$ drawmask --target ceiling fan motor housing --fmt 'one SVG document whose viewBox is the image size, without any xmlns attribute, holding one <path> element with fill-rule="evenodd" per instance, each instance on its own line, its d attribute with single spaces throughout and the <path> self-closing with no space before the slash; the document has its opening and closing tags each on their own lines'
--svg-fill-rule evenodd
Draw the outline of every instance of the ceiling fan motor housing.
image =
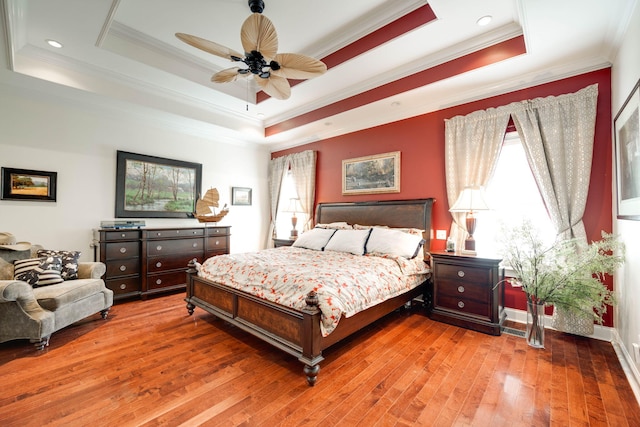
<svg viewBox="0 0 640 427">
<path fill-rule="evenodd" d="M 260 0 L 249 0 L 248 3 L 250 10 L 254 13 L 262 13 L 264 9 L 265 6 L 264 1 Z"/>
</svg>

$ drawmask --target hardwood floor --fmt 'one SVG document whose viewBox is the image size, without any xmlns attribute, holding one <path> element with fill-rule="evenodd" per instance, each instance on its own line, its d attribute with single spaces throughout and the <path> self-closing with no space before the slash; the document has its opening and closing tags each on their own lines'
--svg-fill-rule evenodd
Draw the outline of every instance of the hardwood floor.
<svg viewBox="0 0 640 427">
<path fill-rule="evenodd" d="M 325 352 L 316 387 L 307 387 L 300 361 L 199 310 L 188 317 L 182 295 L 171 295 L 143 301 L 132 301 L 114 306 L 106 322 L 96 316 L 53 334 L 49 347 L 38 353 L 27 341 L 0 343 L 0 426 L 103 426 L 196 426 L 263 426 L 334 425 L 393 426 L 640 426 L 640 409 L 610 343 L 547 331 L 545 350 L 530 349 L 523 338 L 505 334 L 495 337 L 431 321 L 418 308 L 394 313 Z"/>
</svg>

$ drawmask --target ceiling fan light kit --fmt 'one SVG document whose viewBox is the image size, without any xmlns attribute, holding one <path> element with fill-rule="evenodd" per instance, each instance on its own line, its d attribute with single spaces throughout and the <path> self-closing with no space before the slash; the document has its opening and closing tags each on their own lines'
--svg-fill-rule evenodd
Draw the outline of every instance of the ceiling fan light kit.
<svg viewBox="0 0 640 427">
<path fill-rule="evenodd" d="M 219 44 L 199 37 L 183 33 L 175 33 L 176 37 L 187 44 L 217 56 L 243 63 L 245 67 L 235 67 L 223 70 L 213 75 L 211 81 L 218 83 L 234 82 L 238 77 L 248 77 L 253 76 L 255 81 L 265 93 L 277 99 L 288 99 L 291 93 L 290 85 L 287 79 L 309 79 L 324 74 L 328 68 L 324 63 L 314 58 L 301 54 L 285 53 L 277 54 L 278 42 L 277 33 L 271 21 L 265 16 L 261 14 L 264 9 L 264 2 L 260 0 L 249 0 L 248 5 L 253 13 L 244 22 L 241 28 L 241 42 L 245 53 L 244 55 Z"/>
</svg>

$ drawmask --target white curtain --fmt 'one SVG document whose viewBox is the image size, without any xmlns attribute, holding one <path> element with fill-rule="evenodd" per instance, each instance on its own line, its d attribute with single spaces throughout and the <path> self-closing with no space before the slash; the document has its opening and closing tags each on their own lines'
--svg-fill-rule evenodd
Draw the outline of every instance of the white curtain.
<svg viewBox="0 0 640 427">
<path fill-rule="evenodd" d="M 308 219 L 303 226 L 303 231 L 309 229 L 313 223 L 313 209 L 315 198 L 316 156 L 316 152 L 312 150 L 292 154 L 272 159 L 269 166 L 269 184 L 271 208 L 271 218 L 269 234 L 271 238 L 267 244 L 267 247 L 273 247 L 273 239 L 277 236 L 276 221 L 280 196 L 280 192 L 285 174 L 290 170 L 294 179 L 301 206 L 306 214 Z"/>
<path fill-rule="evenodd" d="M 316 151 L 308 150 L 300 153 L 290 155 L 290 167 L 295 183 L 296 189 L 302 208 L 307 214 L 307 220 L 302 227 L 302 231 L 308 230 L 313 224 L 313 210 L 315 198 L 316 160 Z"/>
<path fill-rule="evenodd" d="M 597 85 L 592 85 L 572 94 L 553 96 L 515 103 L 510 105 L 515 126 L 521 138 L 532 172 L 557 233 L 557 237 L 562 240 L 574 238 L 587 243 L 585 228 L 582 219 L 584 214 L 590 179 L 593 150 L 598 89 Z"/>
<path fill-rule="evenodd" d="M 465 116 L 457 116 L 445 121 L 445 168 L 448 204 L 452 206 L 464 188 L 468 186 L 485 186 L 493 173 L 499 154 L 510 115 L 505 106 L 486 110 L 480 110 Z M 452 213 L 453 221 L 450 233 L 458 248 L 462 247 L 466 234 L 465 213 Z"/>
<path fill-rule="evenodd" d="M 273 240 L 276 236 L 276 218 L 282 183 L 283 180 L 288 167 L 288 161 L 287 156 L 283 156 L 271 160 L 269 165 L 268 174 L 269 172 L 268 180 L 270 195 L 270 212 L 271 216 L 270 227 L 268 236 L 272 236 L 268 240 L 266 247 L 273 247 Z"/>
</svg>

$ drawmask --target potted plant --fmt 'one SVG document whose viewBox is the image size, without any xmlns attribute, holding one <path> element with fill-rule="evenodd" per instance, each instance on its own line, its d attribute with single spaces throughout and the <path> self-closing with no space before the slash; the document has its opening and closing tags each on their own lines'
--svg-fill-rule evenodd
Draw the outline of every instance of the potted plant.
<svg viewBox="0 0 640 427">
<path fill-rule="evenodd" d="M 576 316 L 593 327 L 594 320 L 601 325 L 608 306 L 616 304 L 614 294 L 603 282 L 605 274 L 612 274 L 624 261 L 624 246 L 614 235 L 602 232 L 602 239 L 588 244 L 581 244 L 576 240 L 557 241 L 550 245 L 545 245 L 540 238 L 540 235 L 530 221 L 525 221 L 520 226 L 507 230 L 502 233 L 505 238 L 502 245 L 504 262 L 514 270 L 513 286 L 521 286 L 527 297 L 527 339 L 529 344 L 535 347 L 544 347 L 544 307 L 554 305 L 554 315 L 561 311 L 566 316 Z"/>
</svg>

